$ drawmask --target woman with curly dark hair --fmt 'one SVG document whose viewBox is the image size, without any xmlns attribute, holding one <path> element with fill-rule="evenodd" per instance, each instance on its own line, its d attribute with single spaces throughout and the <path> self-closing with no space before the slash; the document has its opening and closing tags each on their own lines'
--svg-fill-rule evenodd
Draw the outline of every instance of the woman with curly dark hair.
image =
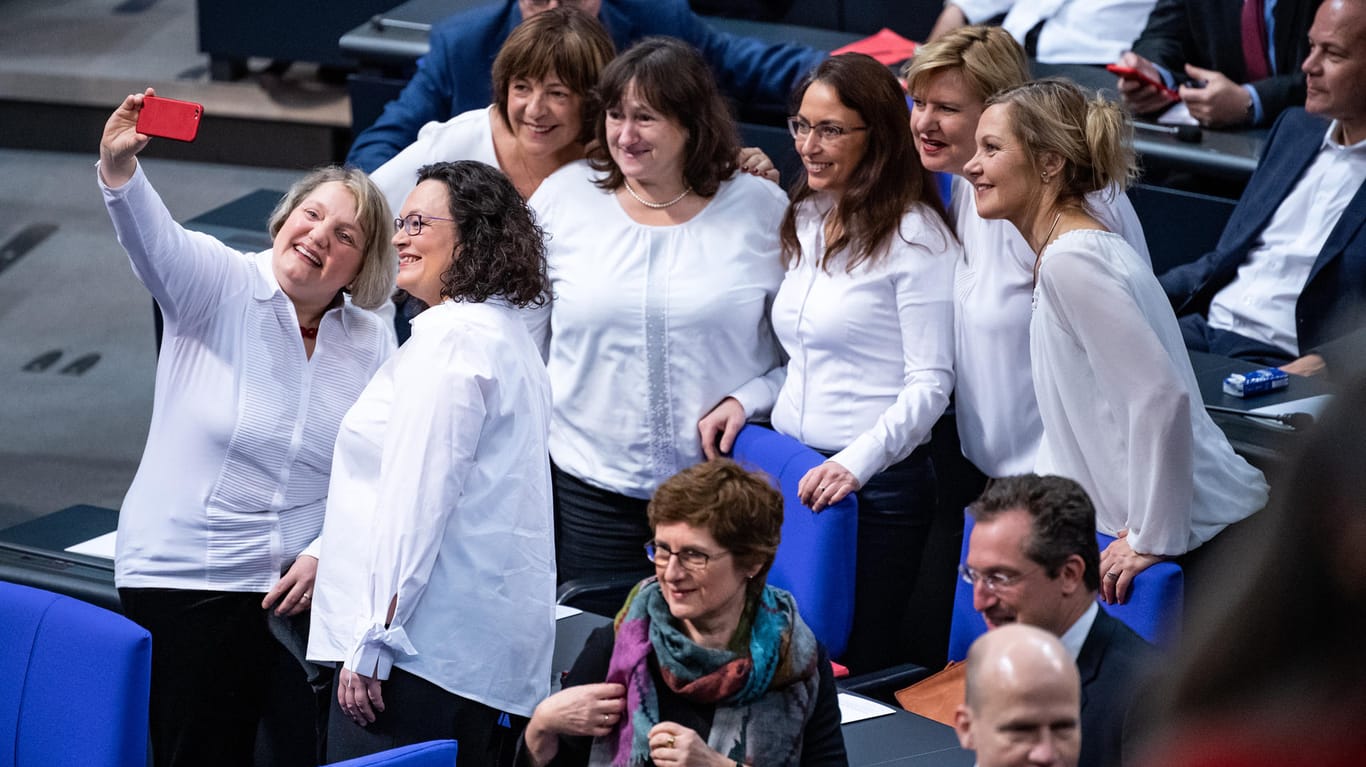
<svg viewBox="0 0 1366 767">
<path fill-rule="evenodd" d="M 668 38 L 646 38 L 606 66 L 597 92 L 603 108 L 586 162 L 570 163 L 545 181 L 530 201 L 550 237 L 547 256 L 555 296 L 545 335 L 555 406 L 550 445 L 554 469 L 559 578 L 650 572 L 637 551 L 649 534 L 645 505 L 660 482 L 703 458 L 704 451 L 727 450 L 746 417 L 766 413 L 778 388 L 764 377 L 780 360 L 766 311 L 782 277 L 778 228 L 787 201 L 778 186 L 737 171 L 738 130 L 703 58 L 687 44 Z M 735 400 L 734 416 L 724 421 L 709 415 L 727 397 Z"/>
<path fill-rule="evenodd" d="M 424 166 L 396 224 L 401 288 L 429 306 L 414 318 L 412 338 L 382 367 L 343 421 L 336 446 L 308 657 L 340 666 L 328 740 L 328 762 L 431 739 L 457 738 L 461 765 L 494 765 L 513 744 L 536 703 L 548 694 L 553 643 L 555 584 L 550 477 L 546 443 L 551 409 L 549 378 L 519 310 L 545 301 L 548 289 L 542 234 L 510 180 L 482 162 L 465 161 Z"/>
</svg>

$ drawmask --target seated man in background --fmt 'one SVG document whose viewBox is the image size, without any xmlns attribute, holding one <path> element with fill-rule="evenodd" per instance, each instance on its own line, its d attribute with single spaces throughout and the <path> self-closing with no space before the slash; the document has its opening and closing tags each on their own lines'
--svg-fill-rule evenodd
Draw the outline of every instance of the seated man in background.
<svg viewBox="0 0 1366 767">
<path fill-rule="evenodd" d="M 1156 0 L 952 0 L 946 3 L 929 36 L 930 42 L 952 30 L 971 24 L 1000 23 L 1024 48 L 1031 59 L 1050 64 L 1078 63 L 1083 64 L 1106 64 L 1114 61 L 1131 46 L 1136 32 L 1144 27 Z"/>
<path fill-rule="evenodd" d="M 709 62 L 724 92 L 737 102 L 785 105 L 792 85 L 827 54 L 794 43 L 772 44 L 717 31 L 692 12 L 685 0 L 504 0 L 451 16 L 431 28 L 428 53 L 419 61 L 416 73 L 396 100 L 389 102 L 376 122 L 357 136 L 345 162 L 371 172 L 414 141 L 421 126 L 491 104 L 491 65 L 502 43 L 521 20 L 558 5 L 572 5 L 602 20 L 619 53 L 644 36 L 663 35 L 679 38 L 697 48 Z"/>
<path fill-rule="evenodd" d="M 1282 365 L 1290 373 L 1311 374 L 1347 364 L 1366 324 L 1366 192 L 1361 191 L 1366 170 L 1366 0 L 1324 0 L 1309 32 L 1310 52 L 1302 67 L 1308 81 L 1305 109 L 1289 108 L 1272 128 L 1260 162 L 1214 250 L 1194 262 L 1171 269 L 1159 278 L 1177 313 L 1188 348 L 1238 358 L 1265 365 Z"/>
<path fill-rule="evenodd" d="M 968 510 L 974 521 L 962 577 L 973 585 L 973 604 L 987 622 L 988 636 L 1003 625 L 1018 623 L 1036 626 L 1059 637 L 1069 656 L 1075 659 L 1082 685 L 1081 714 L 1083 729 L 1080 764 L 1086 767 L 1110 767 L 1124 763 L 1124 751 L 1135 742 L 1127 725 L 1138 678 L 1148 670 L 1156 654 L 1150 644 L 1101 608 L 1097 601 L 1100 577 L 1094 506 L 1082 487 L 1072 480 L 1054 476 L 1024 475 L 993 480 Z"/>
<path fill-rule="evenodd" d="M 1300 68 L 1310 49 L 1307 34 L 1320 0 L 1158 0 L 1144 31 L 1119 61 L 1178 91 L 1193 117 L 1206 126 L 1268 126 L 1287 108 L 1305 103 L 1305 77 Z M 1158 113 L 1173 103 L 1156 88 L 1134 79 L 1121 78 L 1118 85 L 1122 101 L 1137 115 Z"/>
<path fill-rule="evenodd" d="M 976 753 L 978 767 L 1076 767 L 1084 730 L 1079 720 L 1080 694 L 1078 672 L 1059 640 L 1041 629 L 1017 624 L 982 635 L 972 645 L 968 655 L 964 703 L 957 708 L 955 727 L 962 747 Z"/>
</svg>

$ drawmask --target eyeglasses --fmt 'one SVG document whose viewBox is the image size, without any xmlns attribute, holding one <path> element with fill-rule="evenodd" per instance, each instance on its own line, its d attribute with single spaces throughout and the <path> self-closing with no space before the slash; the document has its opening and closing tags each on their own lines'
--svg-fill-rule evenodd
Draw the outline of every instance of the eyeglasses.
<svg viewBox="0 0 1366 767">
<path fill-rule="evenodd" d="M 523 0 L 526 6 L 535 11 L 543 11 L 551 8 L 553 4 L 559 7 L 571 7 L 582 9 L 589 4 L 590 0 L 558 0 L 558 3 L 553 0 Z"/>
<path fill-rule="evenodd" d="M 424 227 L 433 221 L 442 221 L 451 222 L 455 219 L 427 216 L 425 217 L 419 214 L 414 213 L 404 217 L 394 219 L 395 232 L 402 230 L 412 236 L 420 235 Z"/>
<path fill-rule="evenodd" d="M 980 581 L 986 591 L 994 593 L 1001 589 L 1007 589 L 1034 572 L 1039 568 L 1022 573 L 1009 573 L 998 571 L 985 572 L 979 571 L 964 564 L 960 564 L 958 570 L 961 580 L 970 585 L 974 585 Z"/>
<path fill-rule="evenodd" d="M 813 125 L 798 116 L 790 116 L 787 122 L 790 133 L 794 139 L 804 139 L 814 130 L 820 142 L 836 141 L 852 132 L 868 130 L 868 126 L 843 126 L 836 124 L 823 122 Z"/>
<path fill-rule="evenodd" d="M 650 541 L 643 545 L 648 559 L 654 563 L 656 567 L 662 569 L 666 567 L 672 557 L 677 557 L 684 568 L 694 572 L 700 572 L 706 569 L 711 559 L 725 556 L 728 552 L 723 552 L 713 555 L 689 548 L 685 548 L 676 552 L 661 544 L 654 541 Z"/>
</svg>

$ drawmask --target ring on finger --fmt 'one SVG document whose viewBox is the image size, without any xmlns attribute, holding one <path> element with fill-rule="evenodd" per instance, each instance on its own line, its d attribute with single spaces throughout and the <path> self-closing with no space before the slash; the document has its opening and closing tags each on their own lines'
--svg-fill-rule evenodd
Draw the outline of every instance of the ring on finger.
<svg viewBox="0 0 1366 767">
<path fill-rule="evenodd" d="M 1116 571 L 1110 571 L 1105 574 L 1106 579 L 1113 580 L 1118 580 L 1120 574 Z"/>
<path fill-rule="evenodd" d="M 666 741 L 665 748 L 673 749 L 675 745 L 675 740 L 672 736 Z"/>
</svg>

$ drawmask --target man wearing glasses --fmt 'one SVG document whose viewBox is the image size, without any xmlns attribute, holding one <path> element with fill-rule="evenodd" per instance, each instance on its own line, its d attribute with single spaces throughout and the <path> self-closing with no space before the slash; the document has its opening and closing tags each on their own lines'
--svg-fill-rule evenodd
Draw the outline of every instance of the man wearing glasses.
<svg viewBox="0 0 1366 767">
<path fill-rule="evenodd" d="M 794 83 L 828 54 L 793 43 L 769 44 L 750 38 L 719 32 L 693 13 L 686 0 L 503 0 L 450 16 L 431 28 L 428 54 L 419 60 L 416 73 L 396 100 L 390 102 L 376 122 L 356 137 L 345 162 L 371 172 L 414 141 L 421 126 L 491 104 L 491 65 L 504 40 L 523 19 L 557 6 L 573 6 L 600 19 L 620 53 L 645 36 L 663 35 L 678 38 L 696 47 L 708 61 L 723 91 L 736 102 L 784 105 Z"/>
<path fill-rule="evenodd" d="M 1126 726 L 1136 693 L 1135 682 L 1150 668 L 1156 654 L 1150 644 L 1099 607 L 1097 600 L 1100 578 L 1094 506 L 1082 487 L 1072 480 L 1054 476 L 1024 475 L 993 480 L 968 510 L 974 521 L 965 564 L 959 568 L 963 579 L 973 585 L 973 607 L 983 615 L 989 630 L 1013 623 L 1037 626 L 1057 636 L 1078 665 L 1082 687 L 1082 746 L 1080 766 L 1123 765 L 1131 728 Z"/>
</svg>

